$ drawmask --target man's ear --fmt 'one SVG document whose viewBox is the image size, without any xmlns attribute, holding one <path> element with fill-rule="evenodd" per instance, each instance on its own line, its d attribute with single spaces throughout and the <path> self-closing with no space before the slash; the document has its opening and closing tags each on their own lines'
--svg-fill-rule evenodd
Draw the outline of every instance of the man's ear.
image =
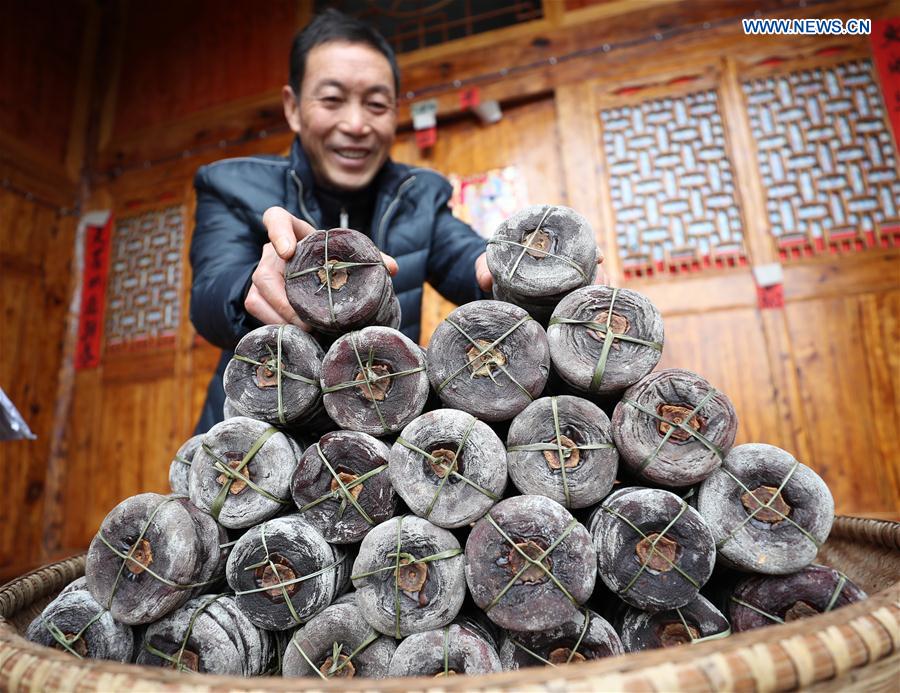
<svg viewBox="0 0 900 693">
<path fill-rule="evenodd" d="M 296 134 L 300 134 L 300 114 L 299 101 L 290 85 L 284 85 L 282 88 L 282 94 L 284 114 L 287 122 L 291 130 Z"/>
</svg>

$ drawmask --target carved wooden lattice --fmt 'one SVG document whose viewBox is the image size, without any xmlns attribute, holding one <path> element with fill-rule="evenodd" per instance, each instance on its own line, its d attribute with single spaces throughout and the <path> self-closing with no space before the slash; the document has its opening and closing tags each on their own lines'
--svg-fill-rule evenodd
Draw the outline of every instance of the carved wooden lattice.
<svg viewBox="0 0 900 693">
<path fill-rule="evenodd" d="M 119 347 L 174 339 L 178 325 L 180 309 L 179 302 L 181 284 L 184 225 L 183 210 L 179 205 L 122 219 L 117 222 L 112 244 L 112 256 L 108 292 L 108 307 L 106 327 L 107 347 Z"/>
<path fill-rule="evenodd" d="M 742 242 L 742 225 L 735 195 L 732 167 L 727 155 L 722 122 L 715 90 L 703 90 L 681 96 L 649 100 L 636 104 L 602 110 L 603 142 L 609 171 L 618 245 L 626 277 L 704 267 L 742 264 L 745 260 Z"/>
<path fill-rule="evenodd" d="M 894 244 L 900 227 L 900 182 L 897 171 L 897 154 L 885 118 L 883 102 L 870 60 L 862 59 L 827 67 L 802 70 L 742 82 L 754 138 L 757 143 L 760 171 L 767 196 L 767 211 L 770 227 L 783 259 L 827 251 L 833 252 Z"/>
</svg>

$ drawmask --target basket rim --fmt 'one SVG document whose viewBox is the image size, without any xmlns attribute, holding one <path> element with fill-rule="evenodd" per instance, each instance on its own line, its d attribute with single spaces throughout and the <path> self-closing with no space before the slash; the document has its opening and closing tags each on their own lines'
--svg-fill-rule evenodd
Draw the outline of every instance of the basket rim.
<svg viewBox="0 0 900 693">
<path fill-rule="evenodd" d="M 564 668 L 536 667 L 522 670 L 436 680 L 428 677 L 405 678 L 324 680 L 312 678 L 253 677 L 183 674 L 161 668 L 96 660 L 75 660 L 65 653 L 28 642 L 4 619 L 32 601 L 60 588 L 59 579 L 72 580 L 72 573 L 83 573 L 83 554 L 38 568 L 0 587 L 0 689 L 7 680 L 5 661 L 25 654 L 35 659 L 34 666 L 56 667 L 92 679 L 112 675 L 120 685 L 228 690 L 302 690 L 349 691 L 481 690 L 502 691 L 523 686 L 538 687 L 556 682 L 593 688 L 658 688 L 663 680 L 665 689 L 678 687 L 680 681 L 693 681 L 712 689 L 747 679 L 761 689 L 792 688 L 838 676 L 852 669 L 898 654 L 900 647 L 900 579 L 861 602 L 792 623 L 737 633 L 725 639 L 702 642 L 682 648 L 645 651 L 592 661 Z M 833 536 L 845 539 L 855 539 L 893 549 L 900 549 L 900 522 L 851 517 L 836 517 Z M 22 603 L 21 587 L 36 581 L 54 585 L 41 596 L 30 590 L 30 601 Z M 822 656 L 831 659 L 831 667 L 821 668 Z"/>
</svg>

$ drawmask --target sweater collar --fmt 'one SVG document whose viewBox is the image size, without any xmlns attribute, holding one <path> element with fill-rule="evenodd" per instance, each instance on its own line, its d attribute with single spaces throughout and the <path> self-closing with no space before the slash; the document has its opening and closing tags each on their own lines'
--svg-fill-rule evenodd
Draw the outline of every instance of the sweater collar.
<svg viewBox="0 0 900 693">
<path fill-rule="evenodd" d="M 322 228 L 322 211 L 316 196 L 316 185 L 311 163 L 301 145 L 299 137 L 295 137 L 292 144 L 289 158 L 290 164 L 287 174 L 285 207 L 293 214 L 310 223 L 316 228 Z M 377 192 L 374 213 L 373 226 L 377 223 L 398 191 L 400 186 L 407 177 L 407 167 L 398 165 L 389 158 L 378 172 L 370 185 Z"/>
</svg>

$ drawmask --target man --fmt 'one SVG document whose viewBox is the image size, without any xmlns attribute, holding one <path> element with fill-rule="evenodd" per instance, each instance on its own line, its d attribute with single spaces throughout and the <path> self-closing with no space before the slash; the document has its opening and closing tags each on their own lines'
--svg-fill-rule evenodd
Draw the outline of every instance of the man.
<svg viewBox="0 0 900 693">
<path fill-rule="evenodd" d="M 196 223 L 190 253 L 192 267 L 191 320 L 200 334 L 223 350 L 196 432 L 202 432 L 223 419 L 224 392 L 221 378 L 235 345 L 244 334 L 262 324 L 289 323 L 304 326 L 286 300 L 283 275 L 284 263 L 292 256 L 297 242 L 316 228 L 350 227 L 368 234 L 383 252 L 402 310 L 401 330 L 412 339 L 418 340 L 423 285 L 426 280 L 452 302 L 461 303 L 485 297 L 493 283 L 484 257 L 485 241 L 468 226 L 453 217 L 447 205 L 452 190 L 447 180 L 432 171 L 397 164 L 388 159 L 396 128 L 399 72 L 393 52 L 382 36 L 364 24 L 331 9 L 319 15 L 295 38 L 291 53 L 291 83 L 282 88 L 285 117 L 296 137 L 289 158 L 266 156 L 229 159 L 200 168 L 194 181 L 197 193 Z"/>
</svg>

